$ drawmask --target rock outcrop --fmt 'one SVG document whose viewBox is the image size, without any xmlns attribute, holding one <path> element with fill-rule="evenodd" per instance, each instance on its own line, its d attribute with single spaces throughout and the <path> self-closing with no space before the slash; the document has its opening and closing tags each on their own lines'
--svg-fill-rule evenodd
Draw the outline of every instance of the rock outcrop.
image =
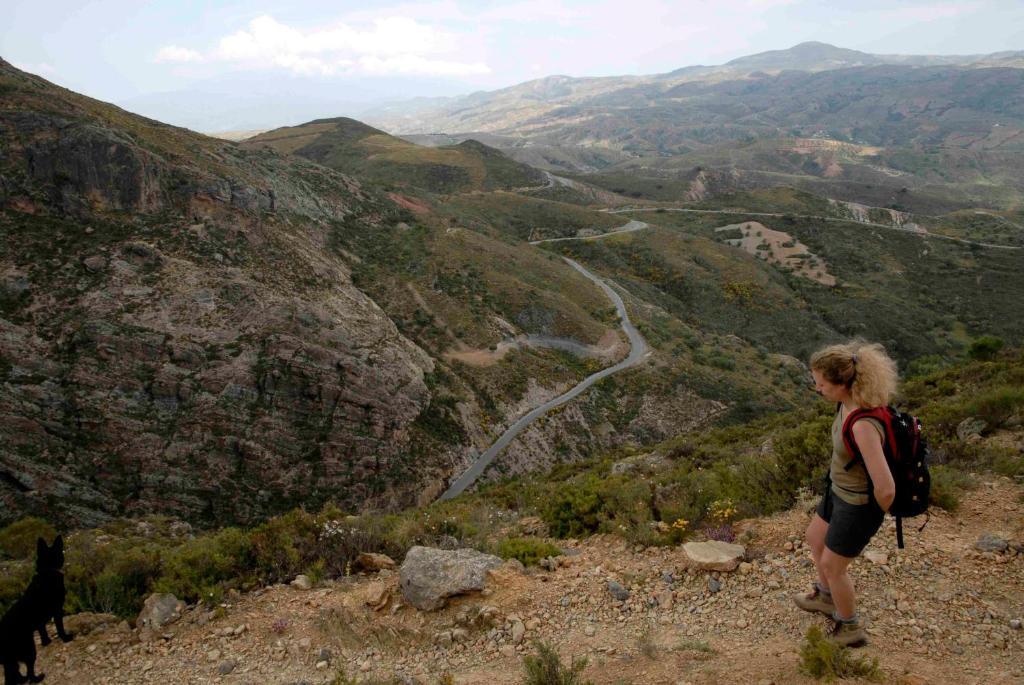
<svg viewBox="0 0 1024 685">
<path fill-rule="evenodd" d="M 501 566 L 503 562 L 500 558 L 469 549 L 446 550 L 417 546 L 409 550 L 400 569 L 400 584 L 403 597 L 408 604 L 424 611 L 431 611 L 443 607 L 448 597 L 484 590 L 488 572 Z"/>
<path fill-rule="evenodd" d="M 439 469 L 417 448 L 415 422 L 431 401 L 423 376 L 433 368 L 431 357 L 402 335 L 381 308 L 351 282 L 351 259 L 333 246 L 352 239 L 352 232 L 388 232 L 409 214 L 340 173 L 266 150 L 252 151 L 136 116 L 62 89 L 0 63 L 0 245 L 0 525 L 30 512 L 72 525 L 94 525 L 112 516 L 160 512 L 203 523 L 253 522 L 299 504 L 313 508 L 329 498 L 351 508 L 409 503 Z"/>
</svg>

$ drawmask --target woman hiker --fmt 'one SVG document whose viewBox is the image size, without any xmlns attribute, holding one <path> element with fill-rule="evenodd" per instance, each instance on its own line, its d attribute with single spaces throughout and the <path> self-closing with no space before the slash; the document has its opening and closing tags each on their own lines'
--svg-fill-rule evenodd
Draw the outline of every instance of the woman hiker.
<svg viewBox="0 0 1024 685">
<path fill-rule="evenodd" d="M 830 346 L 816 352 L 809 360 L 817 394 L 839 406 L 831 429 L 832 455 L 825 493 L 806 531 L 806 539 L 818 574 L 812 592 L 794 597 L 796 605 L 806 611 L 824 613 L 833 619 L 830 638 L 842 646 L 866 643 L 867 636 L 856 610 L 855 591 L 847 567 L 859 555 L 879 528 L 895 496 L 895 485 L 883 452 L 885 429 L 875 418 L 858 419 L 852 428 L 852 437 L 864 458 L 850 467 L 851 456 L 844 445 L 842 437 L 843 421 L 855 409 L 887 406 L 896 390 L 897 366 L 880 345 L 856 341 L 847 344 Z"/>
</svg>

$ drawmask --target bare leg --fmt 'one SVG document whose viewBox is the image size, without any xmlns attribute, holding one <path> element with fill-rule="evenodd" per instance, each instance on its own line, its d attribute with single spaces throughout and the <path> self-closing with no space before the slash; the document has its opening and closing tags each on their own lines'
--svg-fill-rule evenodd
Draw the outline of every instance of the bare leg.
<svg viewBox="0 0 1024 685">
<path fill-rule="evenodd" d="M 830 582 L 823 572 L 821 564 L 822 553 L 825 549 L 824 543 L 829 524 L 821 518 L 818 514 L 814 514 L 805 534 L 805 539 L 810 550 L 817 573 L 819 586 L 826 590 L 830 590 Z"/>
<path fill-rule="evenodd" d="M 854 558 L 845 557 L 825 548 L 822 554 L 820 568 L 828 580 L 837 614 L 841 618 L 852 618 L 856 611 L 855 593 L 853 583 L 848 573 L 848 567 Z"/>
</svg>

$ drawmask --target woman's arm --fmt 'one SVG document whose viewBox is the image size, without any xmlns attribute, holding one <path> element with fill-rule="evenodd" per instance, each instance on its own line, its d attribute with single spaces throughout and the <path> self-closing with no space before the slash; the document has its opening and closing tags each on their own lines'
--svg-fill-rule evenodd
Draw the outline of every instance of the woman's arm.
<svg viewBox="0 0 1024 685">
<path fill-rule="evenodd" d="M 854 440 L 861 453 L 863 460 L 872 483 L 875 500 L 884 511 L 888 511 L 895 497 L 895 484 L 883 452 L 881 437 L 876 429 L 865 420 L 854 423 L 852 430 Z"/>
</svg>

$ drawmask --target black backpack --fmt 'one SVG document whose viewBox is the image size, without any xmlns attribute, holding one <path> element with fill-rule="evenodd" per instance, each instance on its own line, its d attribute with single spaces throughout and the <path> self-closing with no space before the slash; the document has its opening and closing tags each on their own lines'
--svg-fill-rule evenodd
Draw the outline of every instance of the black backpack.
<svg viewBox="0 0 1024 685">
<path fill-rule="evenodd" d="M 896 520 L 897 543 L 900 549 L 904 548 L 902 519 L 926 513 L 929 503 L 931 477 L 928 469 L 929 455 L 927 444 L 921 433 L 921 423 L 916 417 L 891 407 L 880 407 L 870 409 L 858 408 L 848 415 L 842 429 L 842 437 L 847 450 L 853 458 L 845 468 L 849 470 L 858 461 L 863 462 L 863 458 L 853 439 L 852 428 L 856 421 L 863 418 L 875 418 L 881 422 L 886 432 L 883 451 L 896 487 L 896 495 L 889 512 Z"/>
</svg>

